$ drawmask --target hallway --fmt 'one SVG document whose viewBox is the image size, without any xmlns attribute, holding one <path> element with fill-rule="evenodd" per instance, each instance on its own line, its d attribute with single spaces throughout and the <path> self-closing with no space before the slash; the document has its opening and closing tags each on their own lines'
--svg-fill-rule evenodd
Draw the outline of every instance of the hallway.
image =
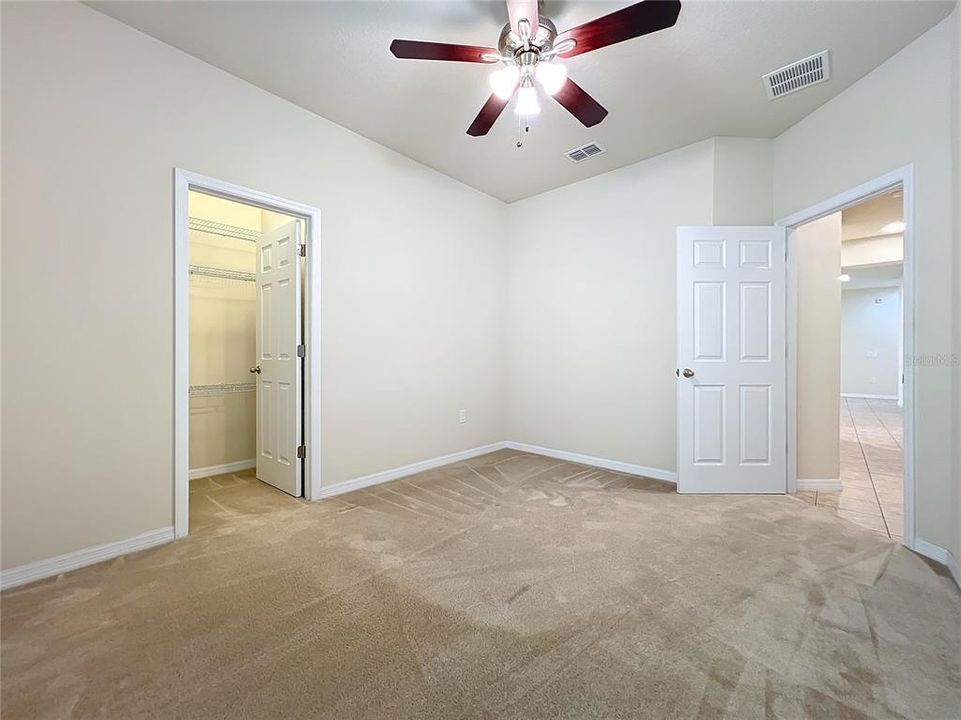
<svg viewBox="0 0 961 720">
<path fill-rule="evenodd" d="M 903 540 L 903 434 L 902 411 L 895 400 L 841 398 L 840 456 L 842 493 L 813 492 L 797 493 L 803 499 L 831 510 L 841 517 L 899 542 Z"/>
</svg>

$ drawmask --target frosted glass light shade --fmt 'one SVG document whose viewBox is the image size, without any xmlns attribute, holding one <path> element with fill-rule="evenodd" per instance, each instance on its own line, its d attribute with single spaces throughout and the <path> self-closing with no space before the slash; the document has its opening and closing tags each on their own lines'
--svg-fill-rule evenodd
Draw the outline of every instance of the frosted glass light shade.
<svg viewBox="0 0 961 720">
<path fill-rule="evenodd" d="M 520 88 L 518 92 L 517 102 L 515 108 L 515 114 L 523 116 L 533 116 L 539 114 L 540 107 L 536 89 L 531 84 Z"/>
<path fill-rule="evenodd" d="M 567 79 L 567 71 L 564 65 L 541 61 L 537 65 L 535 71 L 535 77 L 546 93 L 553 96 L 562 88 Z"/>
<path fill-rule="evenodd" d="M 492 92 L 499 98 L 503 100 L 510 99 L 519 80 L 519 71 L 516 65 L 505 65 L 505 66 L 493 72 L 490 76 L 490 84 Z"/>
</svg>

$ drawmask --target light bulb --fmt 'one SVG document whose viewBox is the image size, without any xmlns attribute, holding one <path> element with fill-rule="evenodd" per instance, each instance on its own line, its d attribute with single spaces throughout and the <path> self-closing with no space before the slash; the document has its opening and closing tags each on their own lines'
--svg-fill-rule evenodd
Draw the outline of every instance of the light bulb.
<svg viewBox="0 0 961 720">
<path fill-rule="evenodd" d="M 567 79 L 567 71 L 564 65 L 547 62 L 542 62 L 537 63 L 535 70 L 535 75 L 537 80 L 543 88 L 545 92 L 552 96 L 559 92 L 564 85 Z"/>
<path fill-rule="evenodd" d="M 896 221 L 888 224 L 882 227 L 882 234 L 893 234 L 902 233 L 905 229 L 905 223 L 900 221 Z"/>
<path fill-rule="evenodd" d="M 838 281 L 845 283 L 849 282 L 851 280 L 851 276 L 849 274 L 845 273 L 838 276 Z"/>
<path fill-rule="evenodd" d="M 512 95 L 519 80 L 519 71 L 516 65 L 506 65 L 490 74 L 490 85 L 493 92 L 497 97 L 503 100 L 509 100 Z"/>
<path fill-rule="evenodd" d="M 518 93 L 517 102 L 515 108 L 515 114 L 523 116 L 533 116 L 539 114 L 540 108 L 536 89 L 531 85 L 526 85 L 521 87 Z"/>
</svg>

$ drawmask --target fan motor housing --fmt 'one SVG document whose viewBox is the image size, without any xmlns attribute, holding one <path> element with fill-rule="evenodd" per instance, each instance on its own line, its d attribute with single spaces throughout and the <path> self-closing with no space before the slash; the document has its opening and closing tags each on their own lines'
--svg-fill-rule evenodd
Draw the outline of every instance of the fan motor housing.
<svg viewBox="0 0 961 720">
<path fill-rule="evenodd" d="M 533 53 L 537 56 L 552 49 L 553 45 L 558 33 L 555 24 L 548 18 L 542 15 L 539 18 L 539 27 L 527 46 L 517 35 L 513 33 L 509 22 L 504 25 L 498 41 L 498 49 L 502 56 L 516 57 L 518 64 L 522 64 L 520 56 L 529 53 Z M 524 64 L 531 65 L 532 58 L 528 58 Z"/>
</svg>

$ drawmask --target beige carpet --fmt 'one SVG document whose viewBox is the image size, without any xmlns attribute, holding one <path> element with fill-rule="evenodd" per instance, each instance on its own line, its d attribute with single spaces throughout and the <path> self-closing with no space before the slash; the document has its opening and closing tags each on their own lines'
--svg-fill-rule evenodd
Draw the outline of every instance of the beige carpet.
<svg viewBox="0 0 961 720">
<path fill-rule="evenodd" d="M 578 718 L 961 718 L 961 593 L 911 551 L 792 497 L 681 497 L 663 484 L 511 451 L 504 451 L 314 505 L 293 500 L 249 478 L 224 476 L 195 485 L 191 500 L 194 532 L 189 539 L 5 593 L 2 598 L 2 718 L 16 718 Z"/>
</svg>

